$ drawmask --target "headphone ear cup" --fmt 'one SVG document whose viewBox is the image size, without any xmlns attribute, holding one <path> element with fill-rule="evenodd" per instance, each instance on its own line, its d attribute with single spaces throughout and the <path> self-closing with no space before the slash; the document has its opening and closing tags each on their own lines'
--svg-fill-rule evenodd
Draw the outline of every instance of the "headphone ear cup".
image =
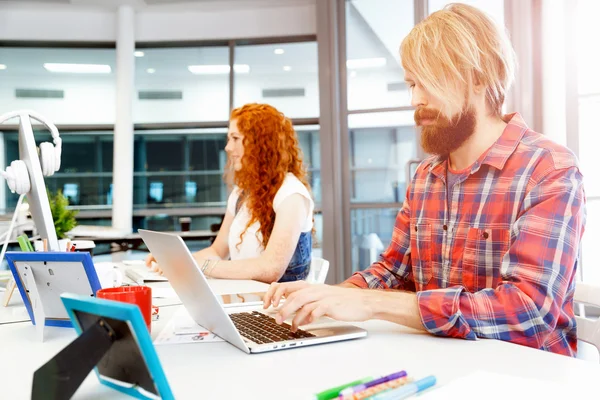
<svg viewBox="0 0 600 400">
<path fill-rule="evenodd" d="M 27 168 L 26 163 L 20 160 L 15 160 L 6 169 L 2 174 L 6 180 L 10 190 L 19 194 L 25 194 L 29 192 L 31 188 L 31 185 Z"/>
<path fill-rule="evenodd" d="M 52 176 L 56 170 L 56 162 L 55 164 L 56 158 L 54 152 L 54 146 L 50 143 L 44 142 L 39 145 L 40 151 L 40 162 L 42 171 L 44 176 Z"/>
</svg>

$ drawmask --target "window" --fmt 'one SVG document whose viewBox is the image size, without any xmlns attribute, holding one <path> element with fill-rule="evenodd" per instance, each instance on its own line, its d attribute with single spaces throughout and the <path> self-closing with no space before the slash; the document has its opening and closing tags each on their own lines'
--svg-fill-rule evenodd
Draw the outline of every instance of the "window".
<svg viewBox="0 0 600 400">
<path fill-rule="evenodd" d="M 352 261 L 353 271 L 366 268 L 390 242 L 396 215 L 405 198 L 407 186 L 407 177 L 410 176 L 408 162 L 415 159 L 417 155 L 417 137 L 412 117 L 413 111 L 399 111 L 397 112 L 354 114 L 349 115 L 351 190 Z M 373 207 L 376 203 L 396 204 L 394 208 L 385 208 Z M 363 207 L 370 204 L 370 208 Z"/>
<path fill-rule="evenodd" d="M 361 110 L 403 106 L 411 105 L 408 89 L 404 82 L 404 75 L 401 67 L 399 50 L 402 39 L 407 35 L 414 24 L 413 0 L 352 0 L 346 2 L 347 67 L 348 87 L 348 110 Z"/>
<path fill-rule="evenodd" d="M 53 192 L 60 190 L 69 199 L 70 205 L 81 208 L 92 209 L 109 208 L 111 203 L 110 196 L 110 188 L 112 181 L 112 169 L 113 139 L 112 132 L 102 132 L 70 133 L 62 132 L 61 137 L 63 142 L 62 149 L 61 169 L 53 175 L 44 179 L 49 190 Z M 19 159 L 18 142 L 18 133 L 4 133 L 5 153 L 7 165 L 14 160 Z M 18 195 L 6 190 L 6 203 L 8 212 L 13 210 L 18 199 Z M 46 131 L 35 131 L 35 138 L 38 145 L 42 142 L 51 140 L 50 134 Z"/>
<path fill-rule="evenodd" d="M 46 117 L 56 124 L 113 124 L 115 117 L 115 49 L 57 48 L 34 48 L 0 47 L 0 104 L 3 112 L 27 108 L 34 110 Z"/>
<path fill-rule="evenodd" d="M 162 131 L 145 131 L 136 133 L 134 152 L 134 208 L 165 208 L 199 206 L 225 206 L 227 198 L 227 190 L 222 178 L 226 161 L 224 148 L 226 143 L 226 128 L 197 129 Z"/>
<path fill-rule="evenodd" d="M 417 138 L 408 88 L 404 82 L 404 74 L 400 58 L 400 44 L 414 26 L 414 0 L 346 0 L 346 54 L 349 151 L 349 179 L 351 240 L 352 244 L 351 254 L 352 272 L 368 267 L 390 243 L 396 215 L 404 200 L 407 187 L 408 162 L 417 158 Z"/>
<path fill-rule="evenodd" d="M 577 49 L 577 71 L 579 106 L 579 157 L 584 178 L 587 201 L 587 215 L 586 230 L 583 237 L 582 250 L 583 279 L 587 282 L 595 284 L 600 283 L 600 273 L 596 267 L 597 263 L 596 254 L 594 250 L 600 236 L 600 165 L 596 150 L 599 145 L 597 117 L 600 113 L 600 78 L 598 74 L 600 67 L 600 51 L 597 44 L 597 39 L 600 35 L 600 26 L 597 22 L 597 16 L 600 12 L 600 2 L 589 0 L 580 0 L 577 4 L 575 18 L 575 29 Z"/>
<path fill-rule="evenodd" d="M 235 64 L 240 66 L 236 69 L 234 65 L 235 81 L 234 106 L 238 107 L 248 103 L 267 103 L 273 106 L 290 118 L 296 118 L 319 117 L 319 96 L 318 73 L 317 46 L 316 42 L 297 43 L 237 46 L 235 50 Z"/>
<path fill-rule="evenodd" d="M 352 209 L 351 214 L 352 252 L 352 272 L 366 269 L 374 262 L 378 260 L 379 256 L 388 246 L 391 241 L 395 221 L 399 208 L 376 208 L 374 209 Z"/>
<path fill-rule="evenodd" d="M 223 180 L 224 169 L 227 161 L 225 150 L 227 129 L 223 128 L 213 129 L 193 129 L 140 131 L 135 134 L 134 160 L 134 209 L 151 208 L 202 207 L 225 207 L 229 190 Z M 315 201 L 320 203 L 319 137 L 317 126 L 301 126 L 296 128 L 304 159 L 309 175 Z"/>
<path fill-rule="evenodd" d="M 47 48 L 25 47 L 0 47 L 0 108 L 5 112 L 21 109 L 33 109 L 57 125 L 78 125 L 113 124 L 115 119 L 115 48 Z M 61 169 L 51 177 L 44 178 L 48 187 L 52 191 L 61 190 L 73 206 L 89 209 L 109 208 L 112 177 L 113 131 L 71 131 L 63 129 L 60 133 L 63 140 Z M 16 132 L 6 132 L 3 137 L 6 165 L 19 158 L 18 149 L 18 136 Z M 6 191 L 6 208 L 11 213 L 19 196 Z M 49 132 L 40 129 L 35 132 L 36 142 L 51 141 Z M 16 120 L 8 122 L 15 124 Z"/>
<path fill-rule="evenodd" d="M 193 46 L 170 47 L 139 45 L 135 52 L 135 75 L 132 116 L 136 127 L 134 138 L 133 227 L 170 230 L 179 229 L 179 216 L 193 216 L 191 229 L 207 229 L 220 222 L 229 192 L 223 180 L 227 124 L 231 105 L 240 106 L 249 102 L 265 102 L 273 105 L 294 120 L 302 119 L 296 129 L 319 213 L 320 205 L 320 142 L 318 120 L 320 110 L 316 37 L 306 41 L 272 44 L 232 43 L 228 40 Z M 114 48 L 36 48 L 0 47 L 0 106 L 7 111 L 23 108 L 34 109 L 62 127 L 63 151 L 61 171 L 45 180 L 51 191 L 62 190 L 74 207 L 81 210 L 79 218 L 91 223 L 99 221 L 107 223 L 114 202 L 112 186 L 113 170 L 113 131 L 94 131 L 115 123 L 116 67 Z M 7 163 L 18 158 L 18 135 L 13 131 L 0 133 L 4 141 L 4 153 Z M 6 210 L 12 211 L 19 196 L 6 192 Z M 37 132 L 36 142 L 50 140 L 48 132 Z M 68 125 L 84 126 L 83 131 L 64 129 Z M 235 93 L 229 89 L 233 76 Z M 229 59 L 233 49 L 234 60 Z"/>
<path fill-rule="evenodd" d="M 317 207 L 321 202 L 321 192 L 320 163 L 320 140 L 318 126 L 298 126 L 296 130 L 301 149 L 302 149 L 304 163 L 306 166 L 309 176 L 309 183 L 311 186 L 313 198 Z"/>
<path fill-rule="evenodd" d="M 151 48 L 144 48 L 136 50 L 136 69 L 134 105 L 133 112 L 134 121 L 140 123 L 187 122 L 212 121 L 228 121 L 229 101 L 229 48 L 221 46 L 209 47 Z"/>
<path fill-rule="evenodd" d="M 412 111 L 362 114 L 353 114 L 349 116 L 351 188 L 351 201 L 356 203 L 365 202 L 377 202 L 400 203 L 404 200 L 407 183 L 407 162 L 416 157 L 417 150 L 415 129 L 412 122 Z"/>
</svg>

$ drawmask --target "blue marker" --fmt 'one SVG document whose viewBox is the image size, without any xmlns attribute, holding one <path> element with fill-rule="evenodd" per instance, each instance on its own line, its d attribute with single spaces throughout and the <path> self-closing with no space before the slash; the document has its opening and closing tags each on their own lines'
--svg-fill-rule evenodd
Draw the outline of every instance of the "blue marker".
<svg viewBox="0 0 600 400">
<path fill-rule="evenodd" d="M 380 393 L 372 397 L 373 400 L 400 400 L 405 399 L 417 393 L 425 390 L 435 385 L 436 383 L 436 378 L 433 376 L 429 376 L 427 377 L 412 383 L 406 384 L 398 388 L 388 390 Z"/>
</svg>

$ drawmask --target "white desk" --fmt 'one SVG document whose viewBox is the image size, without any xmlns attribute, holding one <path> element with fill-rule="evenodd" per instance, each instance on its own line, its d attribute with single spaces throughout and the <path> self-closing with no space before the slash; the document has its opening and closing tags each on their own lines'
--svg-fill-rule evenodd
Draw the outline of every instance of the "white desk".
<svg viewBox="0 0 600 400">
<path fill-rule="evenodd" d="M 155 347 L 176 399 L 308 399 L 313 394 L 327 388 L 365 376 L 383 374 L 403 369 L 416 378 L 433 373 L 441 384 L 478 370 L 537 379 L 576 387 L 576 398 L 597 398 L 600 365 L 494 340 L 470 341 L 435 337 L 387 322 L 371 321 L 360 325 L 369 330 L 369 337 L 362 339 L 249 356 L 226 342 L 163 346 Z M 76 337 L 72 329 L 48 328 L 45 344 L 35 340 L 35 328 L 28 322 L 0 326 L 0 341 L 2 348 L 0 367 L 2 399 L 29 399 L 33 372 Z M 74 399 L 87 399 L 126 398 L 100 384 L 92 372 L 75 396 Z M 153 324 L 152 331 L 155 337 L 181 305 L 161 307 L 161 319 Z M 505 390 L 512 400 L 520 398 L 499 381 L 497 387 L 489 388 L 490 394 Z M 220 281 L 221 288 L 226 288 L 226 281 Z"/>
</svg>

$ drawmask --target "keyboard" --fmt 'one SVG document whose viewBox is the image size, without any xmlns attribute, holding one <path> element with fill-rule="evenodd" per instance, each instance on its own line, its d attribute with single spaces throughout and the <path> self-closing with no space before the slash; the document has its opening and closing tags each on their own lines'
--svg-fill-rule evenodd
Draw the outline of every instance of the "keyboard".
<svg viewBox="0 0 600 400">
<path fill-rule="evenodd" d="M 312 337 L 316 336 L 300 329 L 295 332 L 291 332 L 291 326 L 286 323 L 279 325 L 276 323 L 275 319 L 259 312 L 246 312 L 242 313 L 228 314 L 242 336 L 258 344 L 271 343 Z"/>
</svg>

